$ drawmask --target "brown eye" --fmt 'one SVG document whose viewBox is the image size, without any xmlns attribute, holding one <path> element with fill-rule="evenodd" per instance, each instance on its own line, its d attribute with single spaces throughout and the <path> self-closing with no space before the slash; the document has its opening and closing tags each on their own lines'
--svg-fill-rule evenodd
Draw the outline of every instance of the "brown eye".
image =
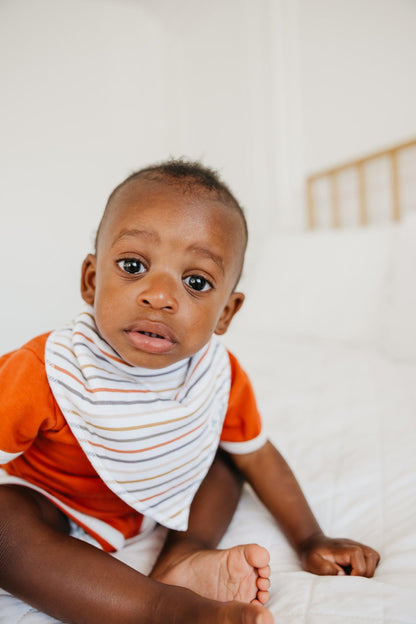
<svg viewBox="0 0 416 624">
<path fill-rule="evenodd" d="M 201 276 L 197 275 L 192 275 L 184 279 L 184 282 L 191 288 L 196 291 L 201 292 L 209 290 L 213 287 L 210 282 Z"/>
<path fill-rule="evenodd" d="M 117 262 L 118 266 L 125 272 L 131 274 L 139 274 L 144 272 L 145 268 L 143 264 L 139 260 L 135 259 L 130 259 L 122 259 Z"/>
</svg>

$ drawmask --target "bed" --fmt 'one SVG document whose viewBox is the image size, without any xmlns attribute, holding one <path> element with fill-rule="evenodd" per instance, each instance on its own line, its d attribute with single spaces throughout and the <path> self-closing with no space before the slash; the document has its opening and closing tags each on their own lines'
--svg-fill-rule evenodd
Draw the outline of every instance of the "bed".
<svg viewBox="0 0 416 624">
<path fill-rule="evenodd" d="M 269 436 L 292 466 L 323 529 L 331 536 L 344 536 L 369 544 L 381 553 L 381 561 L 373 579 L 354 577 L 317 577 L 301 570 L 298 560 L 265 508 L 246 487 L 234 518 L 219 547 L 255 541 L 271 550 L 271 597 L 269 606 L 278 624 L 416 624 L 416 218 L 416 214 L 395 225 L 275 235 L 268 240 L 245 275 L 246 304 L 224 340 L 250 373 Z M 55 620 L 40 613 L 4 592 L 0 592 L 0 624 L 57 624 Z M 146 541 L 136 542 L 116 556 L 147 574 L 163 542 L 165 531 L 159 527 Z"/>
</svg>

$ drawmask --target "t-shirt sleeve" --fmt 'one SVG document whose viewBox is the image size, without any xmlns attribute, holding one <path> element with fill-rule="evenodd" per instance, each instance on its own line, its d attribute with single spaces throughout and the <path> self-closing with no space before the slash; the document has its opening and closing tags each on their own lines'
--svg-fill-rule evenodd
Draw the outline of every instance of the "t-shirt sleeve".
<svg viewBox="0 0 416 624">
<path fill-rule="evenodd" d="M 56 419 L 53 398 L 48 386 L 44 364 L 34 351 L 28 348 L 23 348 L 0 357 L 0 464 L 7 464 L 28 449 L 41 430 L 54 427 Z"/>
<path fill-rule="evenodd" d="M 257 406 L 253 388 L 248 376 L 242 368 L 235 357 L 230 352 L 229 354 L 231 369 L 231 384 L 229 401 L 227 410 L 220 439 L 220 445 L 224 450 L 233 454 L 243 454 L 255 451 L 262 447 L 266 441 L 266 436 L 263 430 L 261 418 Z"/>
</svg>

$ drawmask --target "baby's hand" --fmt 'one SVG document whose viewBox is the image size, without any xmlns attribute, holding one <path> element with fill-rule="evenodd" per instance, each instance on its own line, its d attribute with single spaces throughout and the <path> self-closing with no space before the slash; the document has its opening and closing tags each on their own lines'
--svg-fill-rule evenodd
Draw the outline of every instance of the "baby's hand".
<svg viewBox="0 0 416 624">
<path fill-rule="evenodd" d="M 380 557 L 376 551 L 369 547 L 354 541 L 347 539 L 339 539 L 329 538 L 324 535 L 320 534 L 312 536 L 304 542 L 299 549 L 300 559 L 304 570 L 320 575 L 346 575 L 372 577 L 378 564 Z"/>
</svg>

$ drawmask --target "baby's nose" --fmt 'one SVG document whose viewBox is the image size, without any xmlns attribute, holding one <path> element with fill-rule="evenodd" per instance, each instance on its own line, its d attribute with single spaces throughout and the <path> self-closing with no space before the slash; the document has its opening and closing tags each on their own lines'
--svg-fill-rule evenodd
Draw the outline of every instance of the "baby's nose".
<svg viewBox="0 0 416 624">
<path fill-rule="evenodd" d="M 173 279 L 171 277 L 163 275 L 147 275 L 140 283 L 141 288 L 137 298 L 139 304 L 156 309 L 164 309 L 171 312 L 177 311 L 178 307 L 178 302 L 176 294 L 176 286 Z"/>
</svg>

